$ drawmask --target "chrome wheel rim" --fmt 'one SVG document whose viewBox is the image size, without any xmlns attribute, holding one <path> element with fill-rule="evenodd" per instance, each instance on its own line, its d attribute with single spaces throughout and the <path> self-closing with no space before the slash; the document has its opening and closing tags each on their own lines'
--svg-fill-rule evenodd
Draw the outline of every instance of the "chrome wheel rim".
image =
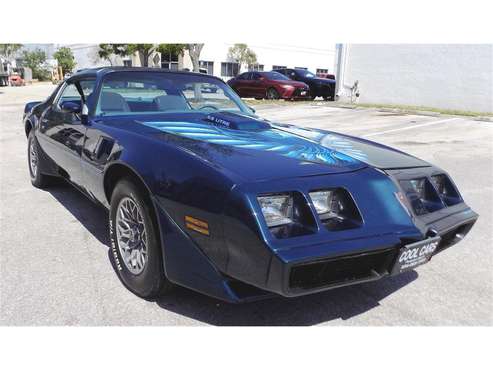
<svg viewBox="0 0 493 370">
<path fill-rule="evenodd" d="M 29 148 L 29 162 L 31 173 L 33 177 L 36 177 L 38 166 L 38 157 L 37 152 L 35 146 L 34 139 L 31 139 L 30 145 Z"/>
<path fill-rule="evenodd" d="M 118 205 L 116 215 L 116 233 L 119 250 L 125 265 L 131 273 L 137 275 L 141 273 L 145 267 L 148 258 L 147 239 L 147 234 L 143 216 L 139 206 L 131 197 L 124 197 Z"/>
</svg>

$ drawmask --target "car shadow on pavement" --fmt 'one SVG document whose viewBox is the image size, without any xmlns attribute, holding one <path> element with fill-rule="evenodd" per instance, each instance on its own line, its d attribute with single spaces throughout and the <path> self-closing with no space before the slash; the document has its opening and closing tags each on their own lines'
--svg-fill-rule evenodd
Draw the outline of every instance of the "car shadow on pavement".
<svg viewBox="0 0 493 370">
<path fill-rule="evenodd" d="M 277 297 L 249 303 L 237 304 L 230 304 L 206 296 L 178 286 L 168 295 L 159 299 L 156 303 L 164 309 L 208 324 L 222 326 L 304 326 L 320 324 L 336 320 L 346 320 L 364 313 L 379 306 L 381 300 L 415 280 L 419 276 L 415 270 L 400 275 L 375 282 L 357 285 L 335 289 L 320 293 L 294 298 Z"/>
<path fill-rule="evenodd" d="M 90 200 L 83 194 L 67 183 L 62 180 L 55 180 L 58 182 L 49 188 L 45 189 L 76 218 L 98 241 L 108 247 L 110 244 L 108 229 L 108 213 L 102 206 L 98 206 Z"/>
<path fill-rule="evenodd" d="M 158 306 L 171 312 L 202 322 L 213 325 L 224 326 L 303 326 L 319 324 L 336 320 L 346 320 L 364 313 L 379 306 L 382 300 L 413 281 L 419 276 L 414 270 L 406 273 L 374 282 L 335 289 L 324 292 L 296 298 L 275 297 L 259 301 L 240 304 L 230 304 L 178 286 L 174 288 L 171 292 L 155 301 Z M 82 194 L 67 184 L 61 183 L 48 189 L 49 193 L 61 204 L 100 242 L 108 248 L 108 257 L 114 269 L 115 267 L 110 255 L 108 228 L 108 215 L 105 209 L 94 204 Z"/>
</svg>

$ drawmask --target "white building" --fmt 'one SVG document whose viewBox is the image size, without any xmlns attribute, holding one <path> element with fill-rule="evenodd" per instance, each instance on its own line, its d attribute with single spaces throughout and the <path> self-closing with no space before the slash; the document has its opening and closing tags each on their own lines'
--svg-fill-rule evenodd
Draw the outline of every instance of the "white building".
<svg viewBox="0 0 493 370">
<path fill-rule="evenodd" d="M 249 48 L 255 52 L 257 56 L 257 64 L 249 67 L 252 70 L 269 71 L 276 68 L 296 67 L 301 68 L 305 68 L 315 73 L 333 73 L 334 67 L 335 49 L 335 45 L 329 45 L 322 47 L 293 46 L 273 44 L 248 44 Z M 242 66 L 241 70 L 235 61 L 228 58 L 228 50 L 234 44 L 222 43 L 205 43 L 200 56 L 200 63 L 202 68 L 208 68 L 208 73 L 222 78 L 226 80 L 243 71 L 248 70 L 248 66 Z M 184 68 L 192 69 L 191 62 L 187 55 L 185 55 L 183 65 Z"/>
<path fill-rule="evenodd" d="M 315 73 L 333 73 L 334 69 L 335 45 L 329 45 L 321 47 L 313 46 L 298 46 L 263 44 L 248 44 L 249 48 L 256 53 L 258 63 L 251 69 L 269 71 L 277 67 L 295 67 L 306 68 Z M 200 55 L 200 67 L 206 69 L 209 73 L 227 80 L 240 72 L 239 66 L 228 57 L 228 50 L 233 44 L 214 42 L 205 44 Z M 77 63 L 76 69 L 110 65 L 109 61 L 100 59 L 98 55 L 98 44 L 68 44 L 63 45 L 71 48 Z M 192 70 L 192 64 L 187 52 L 183 55 L 159 56 L 150 56 L 149 66 L 173 69 L 180 69 L 187 68 Z M 140 66 L 140 62 L 137 56 L 120 58 L 115 56 L 111 60 L 112 65 Z M 248 66 L 243 66 L 242 71 L 247 70 Z"/>
<path fill-rule="evenodd" d="M 336 64 L 341 65 L 335 75 L 338 82 L 338 93 L 342 101 L 351 99 L 351 89 L 358 80 L 359 103 L 405 105 L 480 112 L 493 112 L 493 45 L 463 45 L 455 44 L 441 45 L 423 44 L 419 45 L 403 44 L 382 44 L 378 45 L 364 44 L 344 44 L 337 47 Z"/>
</svg>

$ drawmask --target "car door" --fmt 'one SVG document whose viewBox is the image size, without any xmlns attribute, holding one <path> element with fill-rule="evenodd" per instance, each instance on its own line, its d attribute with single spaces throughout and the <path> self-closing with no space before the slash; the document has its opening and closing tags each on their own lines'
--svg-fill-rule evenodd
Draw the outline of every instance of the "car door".
<svg viewBox="0 0 493 370">
<path fill-rule="evenodd" d="M 75 84 L 79 83 L 85 95 L 89 95 L 92 91 L 94 87 L 94 79 L 87 79 L 81 80 L 76 79 L 65 82 L 52 105 L 47 108 L 43 113 L 41 117 L 38 137 L 41 147 L 48 155 L 61 169 L 64 176 L 76 185 L 82 185 L 82 175 L 80 159 L 85 138 L 86 126 L 82 124 L 80 115 L 63 111 L 61 107 L 62 103 L 69 101 L 82 105 L 82 98 Z"/>
<path fill-rule="evenodd" d="M 249 97 L 250 95 L 250 87 L 249 85 L 251 81 L 249 80 L 250 74 L 251 73 L 247 72 L 242 74 L 237 77 L 235 85 L 235 89 L 240 96 L 243 97 Z"/>
<path fill-rule="evenodd" d="M 265 97 L 266 95 L 266 85 L 264 82 L 265 78 L 262 78 L 261 74 L 256 72 L 252 72 L 251 75 L 250 92 L 250 96 L 257 97 Z"/>
</svg>

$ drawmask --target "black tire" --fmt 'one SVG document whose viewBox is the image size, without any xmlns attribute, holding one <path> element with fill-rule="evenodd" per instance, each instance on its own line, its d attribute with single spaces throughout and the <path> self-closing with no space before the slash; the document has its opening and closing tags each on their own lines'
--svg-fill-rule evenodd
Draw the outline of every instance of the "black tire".
<svg viewBox="0 0 493 370">
<path fill-rule="evenodd" d="M 266 98 L 270 100 L 276 100 L 280 98 L 280 96 L 278 92 L 275 88 L 272 87 L 268 89 L 266 93 Z"/>
<path fill-rule="evenodd" d="M 313 93 L 310 93 L 309 99 L 311 100 L 315 100 L 317 96 Z"/>
<path fill-rule="evenodd" d="M 264 98 L 260 97 L 255 97 L 255 100 L 261 100 Z"/>
<path fill-rule="evenodd" d="M 28 168 L 32 185 L 35 187 L 42 189 L 48 187 L 51 183 L 51 177 L 41 173 L 41 162 L 43 157 L 40 150 L 41 150 L 34 134 L 34 130 L 31 130 L 28 137 L 27 156 L 28 160 Z M 33 161 L 37 163 L 34 165 Z"/>
<path fill-rule="evenodd" d="M 172 284 L 166 279 L 164 271 L 160 240 L 158 233 L 159 231 L 152 207 L 147 198 L 137 186 L 130 179 L 123 179 L 117 183 L 111 197 L 110 211 L 109 215 L 110 219 L 110 228 L 111 254 L 115 268 L 123 284 L 132 292 L 141 298 L 151 299 L 167 292 L 172 288 Z M 116 219 L 118 207 L 121 201 L 130 197 L 137 206 L 142 215 L 147 237 L 147 258 L 142 271 L 137 274 L 131 271 L 123 259 L 118 241 L 116 226 Z"/>
</svg>

